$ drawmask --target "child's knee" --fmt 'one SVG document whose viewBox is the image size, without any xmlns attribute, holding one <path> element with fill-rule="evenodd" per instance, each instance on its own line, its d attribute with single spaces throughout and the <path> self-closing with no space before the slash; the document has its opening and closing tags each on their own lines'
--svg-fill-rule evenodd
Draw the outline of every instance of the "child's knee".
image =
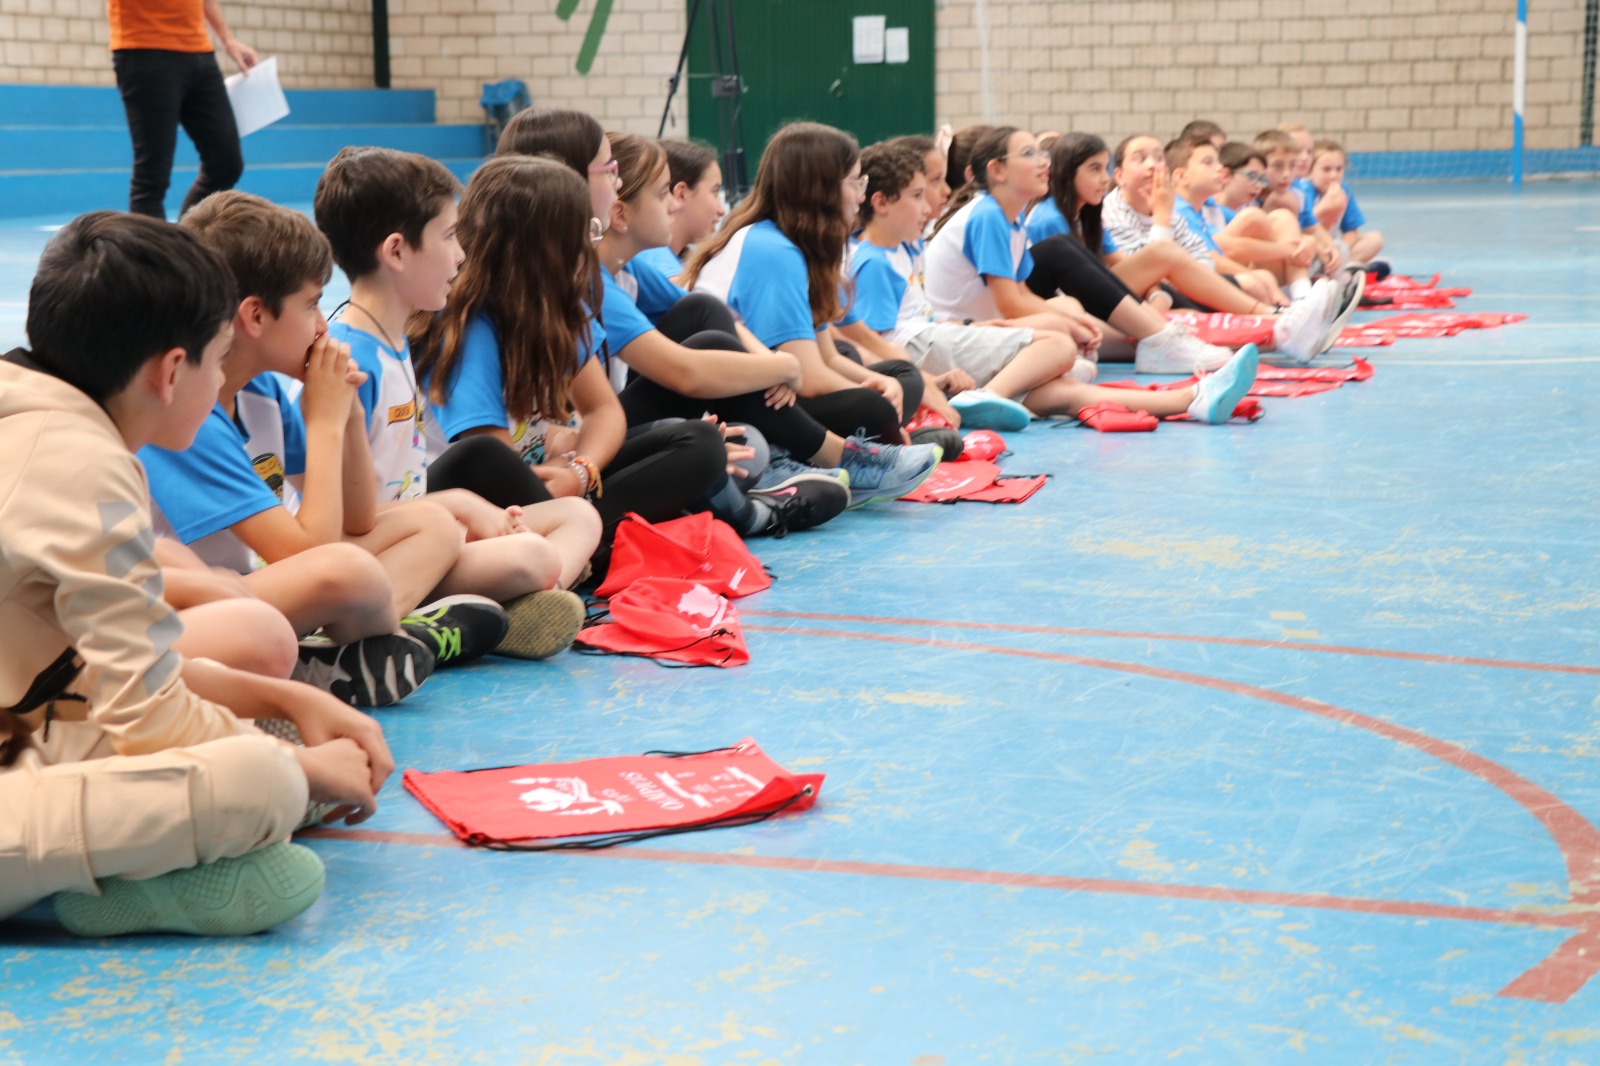
<svg viewBox="0 0 1600 1066">
<path fill-rule="evenodd" d="M 190 804 L 194 825 L 194 840 L 198 861 L 205 862 L 244 854 L 271 843 L 287 839 L 304 817 L 309 798 L 307 780 L 291 748 L 267 736 L 238 736 L 203 745 L 186 751 L 198 765 L 190 777 Z"/>
<path fill-rule="evenodd" d="M 354 544 L 339 543 L 319 546 L 297 556 L 309 569 L 316 588 L 317 602 L 340 607 L 387 603 L 391 595 L 389 578 L 380 561 L 370 552 Z"/>
<path fill-rule="evenodd" d="M 260 600 L 240 598 L 206 604 L 202 624 L 233 651 L 226 664 L 247 673 L 274 678 L 288 678 L 298 662 L 298 637 L 288 619 L 274 607 Z"/>
<path fill-rule="evenodd" d="M 1075 364 L 1078 353 L 1077 342 L 1067 334 L 1036 330 L 1032 347 L 1042 352 L 1047 359 L 1054 376 L 1058 377 L 1069 372 Z"/>
</svg>

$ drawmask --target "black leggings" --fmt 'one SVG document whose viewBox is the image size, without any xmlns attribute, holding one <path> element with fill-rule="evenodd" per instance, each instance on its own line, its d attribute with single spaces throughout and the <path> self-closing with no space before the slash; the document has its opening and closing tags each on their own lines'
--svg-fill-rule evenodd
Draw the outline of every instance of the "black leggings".
<svg viewBox="0 0 1600 1066">
<path fill-rule="evenodd" d="M 629 426 L 645 425 L 666 418 L 698 419 L 704 411 L 711 411 L 726 423 L 744 423 L 755 427 L 770 443 L 805 461 L 822 449 L 827 430 L 798 405 L 777 409 L 767 406 L 760 391 L 731 397 L 699 399 L 683 396 L 643 376 L 635 375 L 619 395 Z M 707 294 L 694 293 L 678 301 L 656 324 L 661 334 L 689 349 L 713 351 L 742 351 L 746 348 L 735 332 L 734 314 L 720 301 Z"/>
<path fill-rule="evenodd" d="M 898 443 L 901 438 L 900 428 L 914 417 L 924 393 L 923 378 L 915 366 L 904 360 L 888 360 L 866 366 L 869 370 L 895 378 L 901 385 L 903 396 L 901 416 L 896 417 L 893 406 L 880 394 L 863 386 L 800 399 L 799 405 L 826 428 L 842 436 L 848 436 L 862 432 L 887 443 Z"/>
<path fill-rule="evenodd" d="M 1102 321 L 1107 321 L 1118 305 L 1126 298 L 1140 299 L 1105 264 L 1100 257 L 1070 234 L 1056 234 L 1032 246 L 1034 267 L 1026 282 L 1029 290 L 1047 300 L 1059 292 L 1077 299 L 1089 314 Z"/>
<path fill-rule="evenodd" d="M 112 51 L 112 60 L 132 142 L 134 157 L 128 211 L 166 219 L 164 203 L 170 180 L 180 124 L 195 145 L 200 157 L 199 174 L 180 207 L 179 216 L 209 194 L 232 188 L 244 170 L 240 139 L 220 69 L 212 52 L 188 53 L 155 49 L 128 49 Z"/>
<path fill-rule="evenodd" d="M 704 421 L 683 421 L 627 439 L 602 474 L 602 495 L 593 502 L 603 521 L 603 533 L 595 555 L 596 569 L 608 558 L 616 526 L 628 511 L 656 523 L 701 509 L 726 479 L 726 452 L 720 432 Z M 428 491 L 467 488 L 500 507 L 529 505 L 553 499 L 543 482 L 514 450 L 490 436 L 471 436 L 458 441 L 428 467 Z"/>
</svg>

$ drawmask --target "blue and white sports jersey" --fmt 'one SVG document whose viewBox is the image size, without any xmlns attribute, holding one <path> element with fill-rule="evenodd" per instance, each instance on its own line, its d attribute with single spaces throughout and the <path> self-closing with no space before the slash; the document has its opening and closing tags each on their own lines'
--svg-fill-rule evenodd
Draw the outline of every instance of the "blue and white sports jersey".
<svg viewBox="0 0 1600 1066">
<path fill-rule="evenodd" d="M 813 322 L 809 297 L 809 280 L 803 252 L 779 230 L 773 220 L 765 220 L 743 228 L 733 234 L 727 245 L 701 269 L 694 288 L 718 297 L 743 319 L 747 328 L 769 349 L 790 341 L 815 339 L 818 326 Z"/>
<path fill-rule="evenodd" d="M 1200 238 L 1211 255 L 1222 255 L 1220 247 L 1215 241 L 1213 230 L 1200 209 L 1196 208 L 1182 196 L 1175 198 L 1173 213 L 1174 230 L 1176 235 L 1179 219 L 1192 232 Z"/>
<path fill-rule="evenodd" d="M 1292 183 L 1291 188 L 1300 196 L 1299 224 L 1303 230 L 1315 227 L 1318 223 L 1314 209 L 1317 194 L 1315 188 L 1307 178 L 1299 178 Z"/>
<path fill-rule="evenodd" d="M 678 277 L 683 271 L 683 262 L 668 246 L 649 248 L 640 253 L 630 261 L 629 266 L 642 265 L 670 280 Z"/>
<path fill-rule="evenodd" d="M 688 293 L 671 279 L 683 270 L 681 262 L 666 248 L 654 248 L 636 256 L 624 266 L 616 281 L 632 297 L 639 310 L 654 324 Z M 669 262 L 664 262 L 660 256 L 651 256 L 655 252 L 664 252 Z M 621 347 L 613 340 L 613 347 Z"/>
<path fill-rule="evenodd" d="M 210 413 L 189 450 L 173 451 L 148 444 L 137 453 L 148 473 L 152 496 L 159 509 L 158 529 L 191 546 L 207 564 L 246 573 L 259 563 L 252 551 L 231 532 L 232 525 L 281 505 L 297 511 L 300 499 L 286 478 L 304 474 L 306 437 L 291 383 L 275 374 L 263 374 L 245 385 L 236 398 L 236 418 L 230 418 L 219 403 Z"/>
<path fill-rule="evenodd" d="M 993 277 L 1024 282 L 1033 269 L 1028 233 L 1021 218 L 1008 219 L 997 201 L 984 192 L 957 211 L 928 244 L 926 255 L 926 292 L 939 318 L 985 320 L 1002 318 L 984 278 Z"/>
<path fill-rule="evenodd" d="M 436 459 L 453 440 L 470 429 L 492 427 L 508 430 L 514 447 L 526 463 L 534 465 L 544 462 L 544 438 L 550 423 L 536 414 L 532 419 L 512 419 L 506 408 L 498 332 L 486 314 L 478 313 L 468 326 L 459 356 L 448 379 L 445 399 L 430 404 L 427 439 L 430 457 Z M 591 358 L 607 337 L 602 327 L 591 319 L 592 341 L 575 355 L 574 373 Z M 422 380 L 424 392 L 431 391 L 431 374 Z"/>
<path fill-rule="evenodd" d="M 1070 234 L 1071 230 L 1053 198 L 1047 197 L 1034 205 L 1026 220 L 1028 235 L 1032 243 L 1036 244 L 1052 236 Z"/>
<path fill-rule="evenodd" d="M 602 268 L 604 290 L 603 294 L 602 313 L 605 323 L 605 336 L 609 343 L 608 375 L 614 389 L 619 392 L 626 385 L 628 370 L 623 354 L 628 345 L 641 336 L 654 331 L 654 325 L 635 301 L 634 294 L 627 290 L 637 286 L 637 278 L 625 271 L 614 277 L 609 270 Z"/>
<path fill-rule="evenodd" d="M 925 293 L 923 256 L 920 242 L 908 242 L 887 249 L 863 240 L 853 243 L 849 266 L 855 287 L 855 309 L 870 328 L 897 344 L 934 324 L 933 308 Z"/>
<path fill-rule="evenodd" d="M 368 378 L 357 390 L 367 419 L 367 435 L 379 484 L 379 500 L 391 501 L 418 498 L 426 492 L 426 468 L 429 457 L 426 441 L 425 406 L 410 357 L 408 341 L 402 341 L 404 348 L 397 352 L 376 336 L 341 320 L 330 323 L 328 335 L 348 345 L 352 359 Z"/>
</svg>

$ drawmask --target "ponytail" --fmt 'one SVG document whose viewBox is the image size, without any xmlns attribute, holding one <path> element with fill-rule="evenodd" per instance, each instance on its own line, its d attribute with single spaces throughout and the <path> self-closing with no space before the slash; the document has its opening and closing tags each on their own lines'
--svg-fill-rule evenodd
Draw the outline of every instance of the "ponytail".
<svg viewBox="0 0 1600 1066">
<path fill-rule="evenodd" d="M 971 168 L 972 178 L 961 186 L 951 197 L 933 231 L 934 237 L 945 226 L 955 213 L 972 201 L 978 194 L 987 191 L 988 167 L 989 163 L 1004 157 L 1010 138 L 1020 130 L 1016 127 L 1002 126 L 987 128 L 973 144 L 967 165 Z"/>
</svg>

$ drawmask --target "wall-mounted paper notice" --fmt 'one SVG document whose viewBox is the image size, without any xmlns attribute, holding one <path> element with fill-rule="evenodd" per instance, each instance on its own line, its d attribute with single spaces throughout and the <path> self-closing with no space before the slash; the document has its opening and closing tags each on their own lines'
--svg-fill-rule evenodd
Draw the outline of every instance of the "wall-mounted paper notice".
<svg viewBox="0 0 1600 1066">
<path fill-rule="evenodd" d="M 886 16 L 881 15 L 855 16 L 852 21 L 853 27 L 853 61 L 858 64 L 884 63 Z"/>
<path fill-rule="evenodd" d="M 903 64 L 909 62 L 909 27 L 891 27 L 886 30 L 885 43 L 885 62 L 891 64 Z"/>
<path fill-rule="evenodd" d="M 279 80 L 276 56 L 261 61 L 247 73 L 238 73 L 226 78 L 225 84 L 240 136 L 247 136 L 287 116 L 290 110 Z"/>
</svg>

